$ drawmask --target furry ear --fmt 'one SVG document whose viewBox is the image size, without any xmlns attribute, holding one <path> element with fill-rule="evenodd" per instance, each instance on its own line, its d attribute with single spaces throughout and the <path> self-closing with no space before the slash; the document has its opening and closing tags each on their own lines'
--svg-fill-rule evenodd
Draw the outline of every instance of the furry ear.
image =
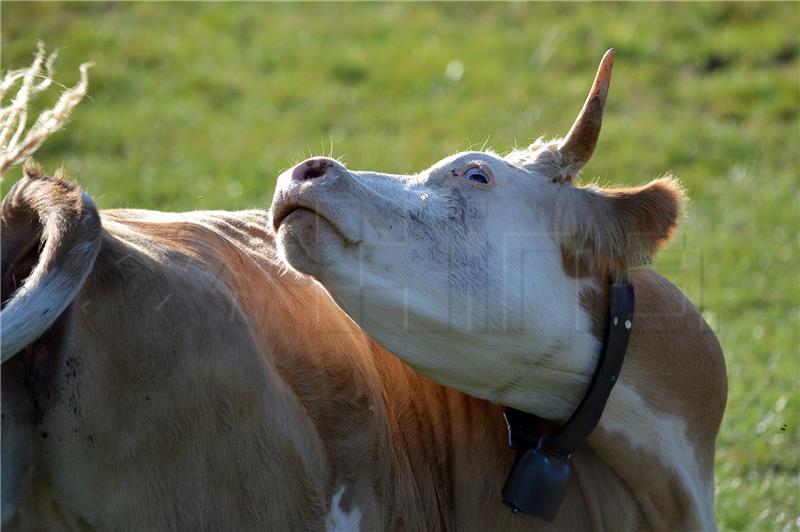
<svg viewBox="0 0 800 532">
<path fill-rule="evenodd" d="M 564 268 L 569 275 L 577 277 L 612 275 L 616 280 L 626 277 L 630 269 L 651 263 L 654 255 L 668 242 L 674 233 L 685 202 L 685 192 L 673 177 L 664 177 L 653 181 L 646 185 L 633 188 L 605 189 L 593 187 L 564 189 L 569 196 L 567 203 L 560 206 L 556 233 L 561 239 Z"/>
</svg>

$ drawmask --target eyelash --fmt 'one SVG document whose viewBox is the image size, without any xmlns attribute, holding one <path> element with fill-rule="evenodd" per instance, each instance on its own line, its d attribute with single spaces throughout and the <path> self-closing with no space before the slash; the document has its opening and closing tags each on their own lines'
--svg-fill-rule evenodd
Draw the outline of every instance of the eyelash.
<svg viewBox="0 0 800 532">
<path fill-rule="evenodd" d="M 468 180 L 476 183 L 485 185 L 489 183 L 489 178 L 486 173 L 482 168 L 478 167 L 472 167 L 467 170 L 464 174 L 464 178 Z"/>
</svg>

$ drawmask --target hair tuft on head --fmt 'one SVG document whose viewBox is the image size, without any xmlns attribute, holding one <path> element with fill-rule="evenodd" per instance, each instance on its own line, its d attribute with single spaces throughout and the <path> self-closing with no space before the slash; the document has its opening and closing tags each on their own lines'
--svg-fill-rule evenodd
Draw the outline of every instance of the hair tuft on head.
<svg viewBox="0 0 800 532">
<path fill-rule="evenodd" d="M 25 161 L 23 168 L 23 176 L 32 179 L 38 179 L 44 177 L 44 172 L 40 164 L 35 160 L 30 158 Z"/>
</svg>

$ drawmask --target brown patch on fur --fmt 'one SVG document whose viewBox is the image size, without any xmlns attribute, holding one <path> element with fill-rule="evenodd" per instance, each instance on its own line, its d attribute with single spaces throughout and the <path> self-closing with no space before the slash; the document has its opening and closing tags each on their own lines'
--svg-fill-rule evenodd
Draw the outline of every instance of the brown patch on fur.
<svg viewBox="0 0 800 532">
<path fill-rule="evenodd" d="M 631 269 L 651 263 L 653 256 L 673 237 L 685 198 L 683 190 L 673 178 L 665 177 L 640 187 L 611 189 L 577 188 L 568 190 L 568 199 L 558 206 L 557 221 L 554 228 L 557 238 L 562 242 L 562 263 L 566 274 L 575 277 L 595 277 L 601 280 L 610 276 L 616 280 L 627 277 Z"/>
<path fill-rule="evenodd" d="M 580 305 L 589 315 L 592 321 L 591 328 L 591 333 L 602 343 L 605 337 L 607 324 L 610 292 L 607 280 L 599 280 L 597 289 L 591 288 L 583 290 L 580 296 Z"/>
</svg>

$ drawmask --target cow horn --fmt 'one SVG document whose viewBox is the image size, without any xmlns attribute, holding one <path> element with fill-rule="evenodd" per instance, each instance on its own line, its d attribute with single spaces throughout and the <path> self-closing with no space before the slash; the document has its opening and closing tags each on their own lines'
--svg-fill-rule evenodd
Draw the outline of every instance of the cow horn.
<svg viewBox="0 0 800 532">
<path fill-rule="evenodd" d="M 589 160 L 596 146 L 602 123 L 602 117 L 609 86 L 615 53 L 615 49 L 609 49 L 604 55 L 601 61 L 592 87 L 581 111 L 566 137 L 562 141 L 559 148 L 562 158 L 562 175 L 567 182 L 574 177 Z"/>
</svg>

